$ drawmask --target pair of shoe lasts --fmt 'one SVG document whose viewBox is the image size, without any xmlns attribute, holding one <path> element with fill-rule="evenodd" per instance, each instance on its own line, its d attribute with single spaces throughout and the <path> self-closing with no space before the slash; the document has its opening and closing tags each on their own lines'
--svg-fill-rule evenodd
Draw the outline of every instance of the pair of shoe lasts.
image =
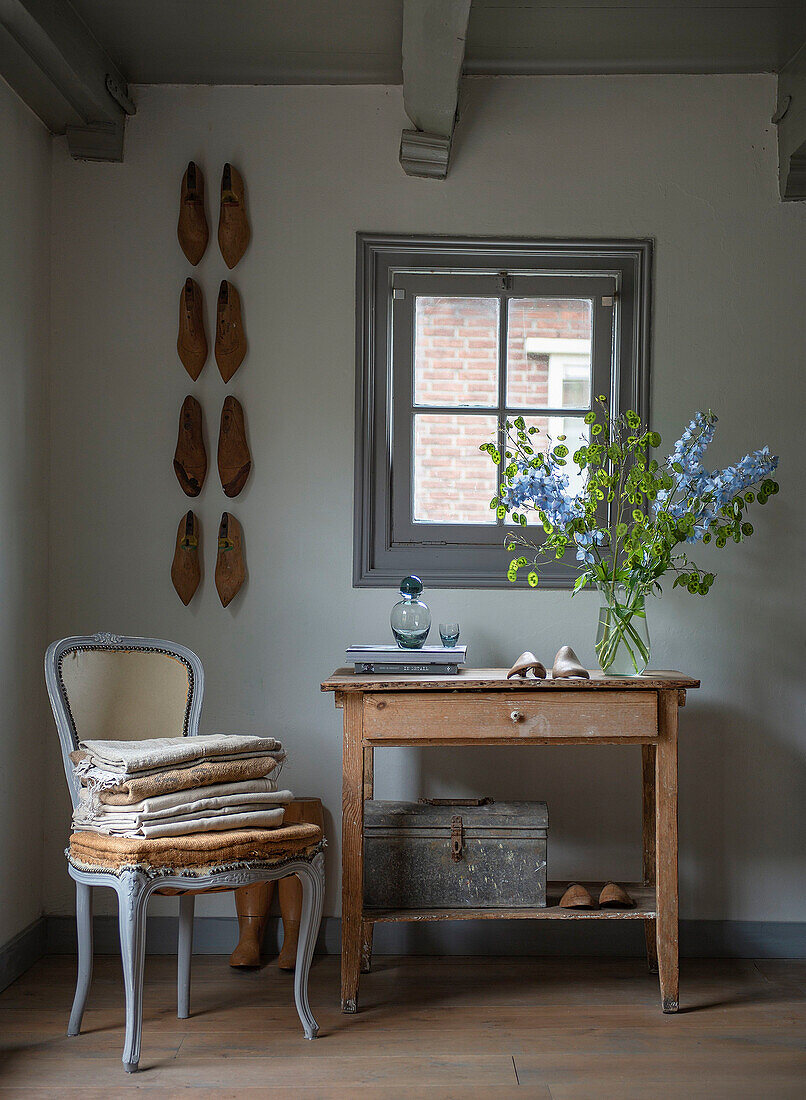
<svg viewBox="0 0 806 1100">
<path fill-rule="evenodd" d="M 225 399 L 222 409 L 218 441 L 217 460 L 219 475 L 224 492 L 230 499 L 240 494 L 247 480 L 251 469 L 251 457 L 246 437 L 243 408 L 238 400 L 231 395 Z M 201 404 L 190 394 L 183 403 L 180 415 L 178 439 L 174 457 L 174 469 L 180 485 L 185 494 L 192 497 L 198 496 L 205 480 L 207 469 L 207 456 L 203 438 Z"/>
<path fill-rule="evenodd" d="M 220 374 L 225 383 L 231 379 L 243 361 L 247 348 L 239 292 L 229 281 L 222 280 L 217 303 L 214 353 Z M 204 325 L 203 303 L 201 287 L 191 278 L 187 278 L 180 296 L 179 327 L 177 342 L 177 349 L 180 359 L 191 378 L 197 380 L 206 362 L 209 350 Z"/>
<path fill-rule="evenodd" d="M 222 604 L 225 608 L 241 588 L 246 578 L 242 541 L 242 530 L 240 524 L 230 513 L 224 512 L 219 526 L 217 554 L 215 572 L 215 584 Z M 201 525 L 191 509 L 180 521 L 171 571 L 171 579 L 177 593 L 184 604 L 189 604 L 201 581 L 201 568 L 199 546 Z"/>
<path fill-rule="evenodd" d="M 597 905 L 602 908 L 634 908 L 636 904 L 634 900 L 620 884 L 611 881 L 605 884 L 601 891 Z M 593 909 L 597 907 L 590 892 L 585 886 L 578 883 L 573 883 L 566 889 L 559 903 L 560 907 L 570 909 Z"/>
<path fill-rule="evenodd" d="M 234 268 L 244 254 L 250 239 L 250 230 L 246 210 L 244 183 L 239 172 L 228 163 L 223 168 L 221 185 L 218 241 L 222 256 L 229 270 Z M 197 165 L 191 160 L 182 179 L 177 235 L 184 254 L 194 267 L 199 263 L 206 249 L 209 237 L 209 231 L 205 212 L 203 175 Z"/>
<path fill-rule="evenodd" d="M 563 646 L 556 654 L 551 672 L 551 678 L 558 679 L 578 678 L 589 679 L 589 673 L 581 664 L 577 656 L 571 647 Z M 521 654 L 507 674 L 508 678 L 520 677 L 525 679 L 531 671 L 534 678 L 541 679 L 547 678 L 546 668 L 529 650 Z"/>
</svg>

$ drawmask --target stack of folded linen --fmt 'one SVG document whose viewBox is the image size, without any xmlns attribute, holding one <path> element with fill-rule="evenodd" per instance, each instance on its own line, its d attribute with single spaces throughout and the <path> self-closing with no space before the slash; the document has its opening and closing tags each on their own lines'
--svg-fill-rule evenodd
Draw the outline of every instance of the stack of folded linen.
<svg viewBox="0 0 806 1100">
<path fill-rule="evenodd" d="M 79 802 L 73 813 L 73 829 L 117 836 L 156 838 L 243 828 L 269 828 L 282 826 L 285 807 L 294 798 L 289 790 L 278 790 L 273 773 L 278 773 L 286 756 L 280 743 L 271 737 L 212 735 L 174 738 L 156 738 L 139 741 L 82 741 L 70 756 L 81 784 Z"/>
</svg>

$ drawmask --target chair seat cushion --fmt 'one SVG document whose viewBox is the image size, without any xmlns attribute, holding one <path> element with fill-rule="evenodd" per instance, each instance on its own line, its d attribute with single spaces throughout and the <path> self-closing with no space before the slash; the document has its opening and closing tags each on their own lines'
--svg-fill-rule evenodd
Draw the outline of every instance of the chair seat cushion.
<svg viewBox="0 0 806 1100">
<path fill-rule="evenodd" d="M 271 829 L 242 829 L 193 834 L 174 837 L 147 838 L 110 836 L 92 832 L 75 832 L 71 834 L 68 855 L 71 862 L 80 868 L 114 870 L 124 866 L 141 866 L 147 870 L 169 869 L 179 873 L 186 868 L 198 875 L 201 871 L 236 863 L 252 862 L 263 863 L 278 862 L 296 856 L 311 857 L 322 843 L 322 830 L 315 824 L 299 823 Z"/>
</svg>

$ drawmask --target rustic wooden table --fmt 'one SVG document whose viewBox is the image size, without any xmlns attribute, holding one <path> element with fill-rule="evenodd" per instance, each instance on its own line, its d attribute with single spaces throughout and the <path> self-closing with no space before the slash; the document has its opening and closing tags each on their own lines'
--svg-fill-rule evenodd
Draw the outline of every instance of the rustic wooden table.
<svg viewBox="0 0 806 1100">
<path fill-rule="evenodd" d="M 504 669 L 466 670 L 456 676 L 368 676 L 340 668 L 320 686 L 335 693 L 335 705 L 343 710 L 342 929 L 341 1004 L 343 1012 L 357 1012 L 360 973 L 370 969 L 374 922 L 477 919 L 643 919 L 650 969 L 658 971 L 663 1012 L 678 1010 L 678 892 L 677 773 L 678 707 L 684 705 L 686 689 L 699 687 L 699 681 L 673 671 L 649 671 L 637 678 L 608 677 L 593 671 L 589 680 L 508 680 Z M 401 746 L 546 745 L 641 745 L 642 761 L 643 882 L 627 886 L 637 903 L 633 910 L 565 910 L 558 906 L 562 885 L 549 882 L 547 908 L 534 909 L 369 910 L 363 904 L 363 800 L 373 798 L 374 748 Z"/>
</svg>

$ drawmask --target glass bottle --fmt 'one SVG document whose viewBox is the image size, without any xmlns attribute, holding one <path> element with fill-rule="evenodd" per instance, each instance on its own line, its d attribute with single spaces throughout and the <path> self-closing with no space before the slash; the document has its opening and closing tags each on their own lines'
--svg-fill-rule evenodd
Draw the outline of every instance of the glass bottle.
<svg viewBox="0 0 806 1100">
<path fill-rule="evenodd" d="M 423 589 L 422 581 L 417 576 L 407 576 L 401 583 L 400 588 L 401 600 L 393 606 L 390 618 L 392 631 L 399 647 L 407 649 L 420 649 L 424 645 L 431 626 L 431 614 L 427 605 L 419 599 Z"/>
</svg>

